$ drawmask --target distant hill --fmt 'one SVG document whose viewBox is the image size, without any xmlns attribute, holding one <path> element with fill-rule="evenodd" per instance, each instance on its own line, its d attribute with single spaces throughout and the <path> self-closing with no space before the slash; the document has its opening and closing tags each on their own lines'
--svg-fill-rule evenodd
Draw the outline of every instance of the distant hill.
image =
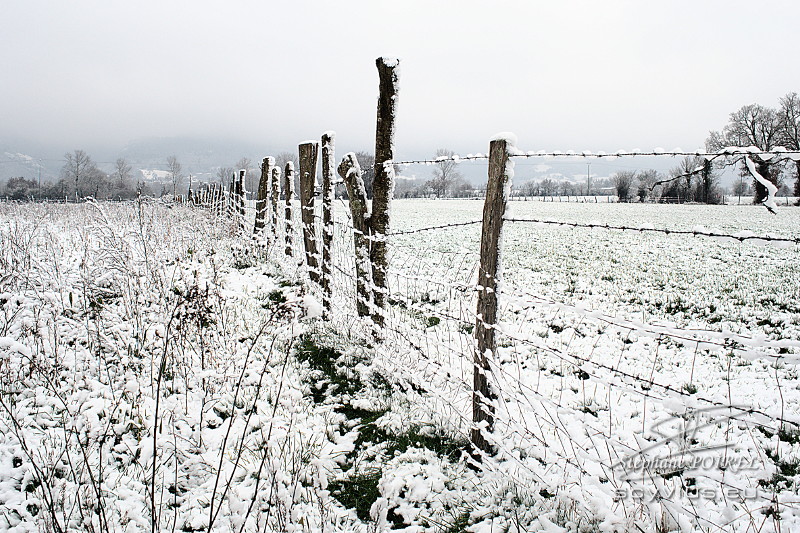
<svg viewBox="0 0 800 533">
<path fill-rule="evenodd" d="M 251 159 L 255 164 L 270 153 L 270 146 L 252 143 L 218 139 L 202 138 L 150 138 L 132 141 L 119 152 L 119 157 L 123 157 L 135 168 L 155 170 L 166 170 L 166 158 L 174 154 L 182 166 L 185 174 L 201 175 L 206 174 L 214 175 L 219 167 L 232 167 L 242 156 Z"/>
<path fill-rule="evenodd" d="M 266 144 L 226 139 L 182 137 L 170 138 L 157 138 L 153 137 L 131 141 L 123 147 L 62 146 L 48 145 L 25 140 L 11 139 L 0 140 L 0 185 L 12 177 L 21 176 L 38 181 L 40 173 L 43 183 L 58 179 L 64 160 L 64 154 L 79 148 L 86 151 L 102 170 L 111 173 L 114 169 L 114 162 L 119 157 L 124 157 L 135 171 L 141 170 L 148 179 L 158 180 L 157 171 L 166 170 L 166 158 L 174 154 L 181 164 L 185 175 L 191 174 L 202 181 L 213 180 L 219 167 L 231 167 L 243 157 L 248 157 L 256 167 L 263 157 L 280 151 Z"/>
</svg>

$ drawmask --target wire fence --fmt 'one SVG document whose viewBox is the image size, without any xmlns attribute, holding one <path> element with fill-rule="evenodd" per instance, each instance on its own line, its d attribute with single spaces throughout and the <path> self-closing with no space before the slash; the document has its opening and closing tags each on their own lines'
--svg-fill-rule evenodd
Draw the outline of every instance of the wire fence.
<svg viewBox="0 0 800 533">
<path fill-rule="evenodd" d="M 375 331 L 383 344 L 374 363 L 419 394 L 418 400 L 449 430 L 468 438 L 472 431 L 482 431 L 494 452 L 476 451 L 480 466 L 544 497 L 565 497 L 589 509 L 604 500 L 610 510 L 608 520 L 646 520 L 650 523 L 723 530 L 755 526 L 761 519 L 797 511 L 796 492 L 782 472 L 800 459 L 794 444 L 800 442 L 800 419 L 795 364 L 800 362 L 800 339 L 721 328 L 638 319 L 608 301 L 609 312 L 561 294 L 541 294 L 524 282 L 526 277 L 547 275 L 519 255 L 503 273 L 507 282 L 498 287 L 498 321 L 487 324 L 475 309 L 479 293 L 481 220 L 472 219 L 393 230 L 384 235 L 363 235 L 367 241 L 388 243 L 387 302 L 379 332 L 368 317 L 359 317 L 354 237 L 362 233 L 354 227 L 348 203 L 340 199 L 334 214 L 330 281 L 333 295 L 330 319 L 341 331 L 361 327 Z M 616 235 L 707 239 L 722 248 L 746 243 L 776 247 L 787 261 L 797 261 L 799 237 L 749 231 L 725 232 L 701 227 L 655 227 L 505 215 L 503 222 L 532 242 L 543 232 L 587 228 L 586 240 L 614 240 Z M 492 429 L 476 427 L 473 417 L 476 327 L 492 328 L 497 337 L 497 349 L 488 360 L 494 421 Z M 281 218 L 275 228 L 266 228 L 261 239 L 272 245 L 272 259 L 304 277 L 310 268 L 303 260 L 301 208 L 294 207 L 291 257 L 283 252 L 287 226 Z M 243 228 L 251 227 L 256 205 L 223 194 L 218 212 L 239 216 Z M 321 236 L 323 228 L 320 204 L 314 210 L 314 233 Z M 715 155 L 674 151 L 609 155 Z M 514 157 L 557 156 L 553 153 L 510 154 Z M 458 159 L 483 159 L 482 153 Z M 311 283 L 310 288 L 316 295 L 322 289 Z"/>
</svg>

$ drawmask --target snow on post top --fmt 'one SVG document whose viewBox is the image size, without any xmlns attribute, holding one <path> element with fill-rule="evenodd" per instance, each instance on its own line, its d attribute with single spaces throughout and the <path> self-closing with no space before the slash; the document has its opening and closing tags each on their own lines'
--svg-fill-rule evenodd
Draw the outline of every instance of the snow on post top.
<svg viewBox="0 0 800 533">
<path fill-rule="evenodd" d="M 322 133 L 325 136 L 335 137 L 336 133 L 334 130 L 328 130 Z"/>
<path fill-rule="evenodd" d="M 517 143 L 517 137 L 514 133 L 508 132 L 500 132 L 491 137 L 490 140 L 491 141 L 503 140 L 507 142 L 509 146 L 516 147 Z"/>
<path fill-rule="evenodd" d="M 397 58 L 387 57 L 380 57 L 378 60 L 380 61 L 388 67 L 391 68 L 395 68 L 399 66 L 399 61 L 401 61 Z"/>
</svg>

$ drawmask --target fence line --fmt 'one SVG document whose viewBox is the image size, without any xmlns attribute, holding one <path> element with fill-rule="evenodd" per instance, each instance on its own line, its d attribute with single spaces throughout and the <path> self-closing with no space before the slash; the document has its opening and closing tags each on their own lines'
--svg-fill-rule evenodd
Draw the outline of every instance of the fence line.
<svg viewBox="0 0 800 533">
<path fill-rule="evenodd" d="M 673 151 L 599 153 L 519 152 L 508 139 L 492 140 L 489 153 L 430 160 L 394 161 L 391 132 L 378 132 L 383 144 L 375 168 L 385 170 L 382 194 L 391 192 L 391 165 L 489 159 L 490 165 L 483 219 L 396 231 L 390 229 L 386 196 L 369 206 L 358 161 L 352 153 L 345 155 L 337 169 L 351 200 L 334 214 L 332 192 L 333 134 L 323 135 L 323 208 L 315 204 L 316 154 L 301 157 L 300 210 L 293 210 L 293 167 L 287 163 L 283 191 L 286 208 L 280 215 L 275 207 L 281 191 L 276 179 L 252 207 L 245 202 L 239 185 L 233 182 L 229 192 L 199 194 L 193 202 L 235 219 L 241 228 L 258 222 L 270 201 L 274 211 L 250 242 L 266 244 L 272 260 L 312 280 L 307 289 L 324 300 L 325 318 L 346 332 L 363 327 L 385 347 L 375 353 L 375 362 L 414 391 L 419 401 L 447 418 L 446 424 L 470 441 L 473 465 L 501 474 L 521 488 L 534 483 L 549 491 L 577 484 L 588 494 L 590 487 L 635 488 L 651 494 L 676 524 L 682 516 L 690 516 L 695 526 L 727 530 L 727 523 L 691 498 L 690 479 L 697 486 L 746 490 L 756 482 L 735 472 L 691 472 L 665 472 L 647 465 L 634 475 L 619 466 L 631 457 L 649 457 L 655 445 L 672 452 L 691 453 L 694 446 L 685 431 L 662 442 L 652 436 L 646 422 L 663 423 L 665 413 L 698 426 L 713 415 L 726 431 L 703 436 L 740 446 L 739 455 L 753 453 L 765 471 L 778 462 L 782 436 L 800 434 L 800 418 L 785 408 L 799 397 L 783 385 L 792 372 L 779 366 L 800 363 L 800 339 L 759 339 L 738 333 L 648 323 L 556 301 L 516 285 L 497 284 L 503 247 L 499 237 L 505 223 L 709 237 L 739 243 L 750 241 L 797 246 L 800 238 L 712 231 L 698 226 L 690 230 L 588 223 L 505 216 L 514 157 L 624 157 L 647 156 L 752 157 L 800 159 L 800 151 L 729 149 L 714 153 Z M 778 404 L 737 406 L 730 380 L 733 359 L 770 362 L 769 373 L 758 378 L 779 392 Z M 429 232 L 453 232 L 456 238 L 481 223 L 480 250 L 437 250 L 412 236 Z M 695 384 L 695 367 L 705 371 L 714 364 L 728 370 L 727 387 L 705 384 L 708 390 L 700 395 Z M 653 525 L 664 519 L 638 503 L 620 499 L 613 504 L 623 512 L 648 514 Z M 692 367 L 688 383 L 669 381 L 679 371 L 663 367 L 666 358 Z M 798 502 L 775 498 L 760 500 L 775 515 Z M 384 124 L 393 122 L 393 110 L 384 107 Z M 397 88 L 383 72 L 387 94 Z M 299 147 L 306 152 L 319 145 L 314 140 Z M 774 459 L 767 445 L 776 440 Z"/>
<path fill-rule="evenodd" d="M 547 309 L 580 315 L 582 320 L 603 323 L 616 330 L 656 337 L 659 351 L 667 338 L 695 347 L 695 352 L 722 351 L 751 359 L 755 357 L 793 362 L 792 354 L 780 353 L 780 349 L 796 349 L 800 343 L 786 340 L 765 343 L 732 333 L 691 330 L 636 322 L 553 301 L 520 289 L 504 287 L 495 293 L 505 306 L 497 324 L 489 323 L 475 310 L 475 297 L 487 286 L 477 283 L 477 252 L 434 251 L 416 241 L 407 243 L 397 239 L 424 233 L 468 230 L 481 221 L 474 220 L 379 234 L 360 232 L 353 224 L 353 213 L 344 210 L 332 222 L 329 283 L 334 320 L 349 328 L 348 317 L 356 317 L 358 303 L 370 306 L 370 312 L 361 319 L 371 321 L 375 301 L 359 299 L 354 237 L 360 234 L 369 243 L 381 240 L 389 245 L 388 291 L 382 326 L 378 328 L 384 343 L 407 347 L 417 354 L 417 362 L 407 356 L 400 365 L 381 360 L 401 380 L 426 379 L 414 386 L 430 397 L 431 409 L 451 416 L 459 433 L 474 439 L 481 436 L 485 444 L 476 447 L 473 456 L 486 470 L 500 472 L 522 486 L 527 476 L 546 486 L 552 486 L 555 471 L 563 484 L 577 476 L 594 479 L 598 467 L 616 488 L 631 486 L 647 491 L 678 512 L 692 517 L 696 524 L 725 528 L 705 515 L 703 509 L 687 506 L 685 498 L 659 494 L 663 479 L 655 470 L 644 470 L 641 480 L 620 479 L 619 464 L 627 455 L 643 453 L 610 415 L 605 427 L 590 413 L 596 408 L 590 403 L 583 406 L 554 398 L 523 376 L 525 357 L 550 358 L 574 370 L 557 378 L 606 390 L 607 398 L 627 398 L 627 403 L 668 405 L 677 400 L 704 407 L 728 410 L 738 422 L 772 435 L 798 427 L 800 420 L 756 407 L 737 407 L 731 399 L 692 393 L 671 382 L 634 372 L 620 365 L 626 360 L 627 345 L 623 343 L 617 365 L 596 360 L 573 349 L 561 350 L 526 332 L 526 320 L 510 328 L 506 322 L 513 311 L 529 314 Z M 502 222 L 709 237 L 735 242 L 762 241 L 797 245 L 798 239 L 773 236 L 715 232 L 699 228 L 680 230 L 507 217 Z M 496 386 L 484 394 L 475 394 L 470 374 L 474 369 L 474 329 L 478 326 L 494 331 L 501 343 L 512 343 L 486 359 L 480 375 Z M 480 406 L 493 405 L 493 427 L 477 425 L 468 411 L 470 393 Z M 512 452 L 511 444 L 535 451 L 540 459 L 549 463 L 550 477 L 542 477 L 542 471 Z M 311 213 L 313 226 L 297 224 L 293 228 L 307 227 L 318 236 L 326 225 L 318 206 Z M 740 478 L 704 481 L 736 491 L 748 488 Z M 426 265 L 437 264 L 451 276 L 448 280 L 426 272 Z M 577 435 L 568 423 L 570 419 L 582 420 L 589 434 Z M 502 456 L 518 466 L 515 475 L 494 458 Z M 501 362 L 501 354 L 510 351 L 518 361 Z M 258 210 L 245 204 L 246 217 L 254 219 Z M 279 241 L 290 226 L 277 227 Z M 377 287 L 370 281 L 366 287 L 371 291 Z M 532 425 L 529 417 L 538 412 Z"/>
</svg>

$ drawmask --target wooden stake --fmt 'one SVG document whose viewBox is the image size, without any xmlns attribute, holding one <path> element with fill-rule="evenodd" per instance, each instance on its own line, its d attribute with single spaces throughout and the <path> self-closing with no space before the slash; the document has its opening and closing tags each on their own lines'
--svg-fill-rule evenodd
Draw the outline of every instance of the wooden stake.
<svg viewBox="0 0 800 533">
<path fill-rule="evenodd" d="M 240 169 L 237 182 L 236 183 L 236 209 L 239 219 L 239 225 L 240 229 L 244 229 L 245 213 L 244 181 L 246 172 L 246 169 Z"/>
<path fill-rule="evenodd" d="M 371 272 L 369 256 L 369 242 L 368 237 L 370 219 L 362 173 L 355 154 L 351 152 L 345 155 L 338 168 L 338 172 L 344 181 L 347 189 L 354 230 L 353 233 L 355 252 L 356 280 L 356 308 L 359 316 L 369 316 L 372 302 L 371 279 Z"/>
<path fill-rule="evenodd" d="M 378 326 L 383 325 L 386 297 L 388 290 L 386 278 L 388 266 L 387 261 L 386 244 L 383 238 L 388 232 L 390 220 L 389 212 L 394 186 L 394 174 L 391 166 L 384 164 L 394 159 L 394 141 L 396 110 L 398 90 L 399 60 L 379 57 L 376 61 L 379 75 L 379 95 L 377 111 L 372 213 L 370 225 L 372 238 L 370 256 L 372 264 L 373 298 L 374 305 L 372 315 L 373 320 Z"/>
<path fill-rule="evenodd" d="M 331 258 L 334 232 L 333 213 L 333 204 L 334 194 L 332 180 L 334 175 L 335 155 L 334 140 L 335 132 L 325 132 L 321 138 L 322 154 L 322 245 L 322 274 L 323 308 L 327 316 L 331 311 Z"/>
<path fill-rule="evenodd" d="M 309 276 L 312 281 L 319 284 L 321 280 L 319 265 L 315 218 L 315 194 L 316 170 L 319 147 L 319 142 L 307 142 L 299 146 L 300 174 L 300 186 L 301 216 L 306 257 L 306 263 L 309 270 Z"/>
<path fill-rule="evenodd" d="M 293 162 L 290 161 L 285 164 L 284 177 L 285 214 L 285 255 L 289 256 L 293 256 L 293 235 L 294 231 L 293 218 L 293 209 L 292 202 L 294 198 L 294 177 L 295 171 Z"/>
<path fill-rule="evenodd" d="M 491 452 L 491 447 L 484 434 L 493 430 L 494 420 L 494 407 L 492 403 L 495 397 L 491 390 L 487 378 L 489 368 L 488 357 L 493 357 L 496 353 L 495 327 L 497 316 L 497 278 L 500 262 L 500 239 L 507 200 L 505 190 L 510 178 L 507 174 L 508 154 L 508 140 L 495 140 L 490 143 L 488 178 L 486 197 L 484 205 L 479 275 L 476 331 L 477 349 L 474 355 L 473 398 L 473 427 L 471 431 L 471 441 L 474 447 L 484 452 Z"/>
<path fill-rule="evenodd" d="M 271 226 L 272 224 L 272 238 L 273 240 L 277 239 L 278 233 L 278 203 L 280 192 L 280 169 L 274 166 L 271 170 L 271 191 L 270 195 L 272 211 Z"/>
<path fill-rule="evenodd" d="M 262 162 L 261 169 L 261 174 L 257 190 L 256 211 L 254 229 L 254 235 L 263 231 L 266 207 L 267 209 L 267 197 L 269 193 L 269 179 L 275 164 L 275 159 L 272 157 L 265 157 Z"/>
</svg>

